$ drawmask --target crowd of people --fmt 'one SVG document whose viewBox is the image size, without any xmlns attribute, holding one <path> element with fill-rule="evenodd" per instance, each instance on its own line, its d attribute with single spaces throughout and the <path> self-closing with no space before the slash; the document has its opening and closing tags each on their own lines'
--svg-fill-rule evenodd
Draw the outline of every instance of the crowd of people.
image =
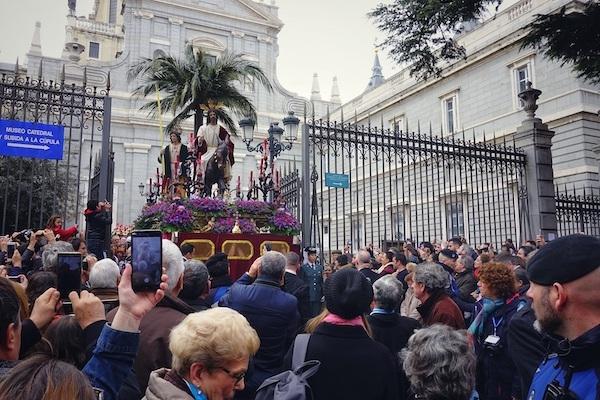
<svg viewBox="0 0 600 400">
<path fill-rule="evenodd" d="M 474 248 L 461 238 L 450 238 L 446 243 L 406 243 L 378 252 L 370 246 L 351 255 L 349 250 L 320 257 L 316 248 L 306 248 L 303 255 L 265 251 L 238 280 L 231 280 L 227 254 L 217 253 L 204 262 L 194 258 L 194 246 L 162 240 L 162 280 L 158 290 L 137 292 L 132 289 L 131 248 L 127 238 L 113 237 L 109 250 L 104 252 L 102 230 L 110 221 L 110 204 L 88 204 L 88 216 L 96 232 L 84 239 L 76 226 L 64 229 L 60 217 L 51 218 L 46 229 L 22 231 L 0 239 L 0 400 L 117 399 L 286 399 L 291 380 L 283 378 L 305 361 L 312 371 L 306 380 L 305 399 L 446 399 L 451 400 L 600 399 L 600 239 L 584 235 L 571 235 L 548 242 L 531 240 L 517 247 L 508 239 L 497 252 L 489 243 Z M 58 253 L 79 252 L 87 267 L 81 269 L 81 286 L 66 298 L 59 293 Z M 18 243 L 9 258 L 8 243 Z M 269 385 L 277 385 L 282 390 L 268 391 Z"/>
</svg>

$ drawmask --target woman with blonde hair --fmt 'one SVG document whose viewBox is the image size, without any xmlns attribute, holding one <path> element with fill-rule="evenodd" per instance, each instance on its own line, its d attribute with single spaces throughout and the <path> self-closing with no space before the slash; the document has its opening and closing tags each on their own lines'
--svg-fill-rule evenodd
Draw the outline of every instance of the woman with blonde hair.
<svg viewBox="0 0 600 400">
<path fill-rule="evenodd" d="M 184 320 L 171 331 L 169 347 L 172 354 L 172 369 L 162 368 L 151 373 L 145 398 L 149 400 L 186 399 L 206 399 L 210 400 L 233 399 L 235 392 L 245 389 L 244 379 L 248 368 L 249 358 L 257 352 L 260 345 L 258 335 L 243 316 L 230 308 L 220 307 L 188 315 Z"/>
<path fill-rule="evenodd" d="M 421 304 L 420 300 L 416 298 L 411 285 L 413 281 L 414 273 L 417 267 L 417 264 L 410 262 L 412 263 L 408 263 L 406 267 L 409 272 L 405 279 L 406 283 L 408 284 L 408 288 L 405 294 L 404 300 L 402 302 L 400 308 L 400 315 L 407 317 L 412 318 L 420 322 L 422 321 L 421 315 L 416 308 Z"/>
</svg>

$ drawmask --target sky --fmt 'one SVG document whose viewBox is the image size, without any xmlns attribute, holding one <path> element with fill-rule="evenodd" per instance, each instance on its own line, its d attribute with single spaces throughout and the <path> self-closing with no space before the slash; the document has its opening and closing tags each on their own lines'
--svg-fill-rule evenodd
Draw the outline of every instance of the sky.
<svg viewBox="0 0 600 400">
<path fill-rule="evenodd" d="M 276 0 L 279 10 L 279 18 L 285 23 L 279 35 L 278 78 L 283 87 L 304 97 L 310 97 L 313 73 L 318 73 L 322 98 L 329 101 L 333 76 L 337 76 L 342 101 L 348 101 L 363 92 L 369 80 L 374 57 L 374 42 L 383 40 L 383 36 L 366 16 L 367 12 L 376 6 L 381 0 Z M 17 57 L 22 61 L 29 48 L 36 20 L 41 22 L 42 53 L 46 56 L 60 57 L 64 43 L 67 8 L 67 0 L 0 0 L 0 61 L 14 63 Z M 394 62 L 388 59 L 384 52 L 379 53 L 384 76 L 388 77 L 398 70 Z M 94 0 L 77 0 L 77 15 L 88 15 L 92 10 Z"/>
</svg>

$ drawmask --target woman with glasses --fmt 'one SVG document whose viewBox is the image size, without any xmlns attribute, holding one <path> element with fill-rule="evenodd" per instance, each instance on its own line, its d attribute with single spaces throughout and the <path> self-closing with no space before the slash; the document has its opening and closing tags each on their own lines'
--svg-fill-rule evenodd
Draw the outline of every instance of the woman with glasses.
<svg viewBox="0 0 600 400">
<path fill-rule="evenodd" d="M 256 332 L 242 315 L 231 309 L 223 307 L 190 314 L 171 331 L 169 348 L 172 354 L 172 369 L 163 368 L 152 372 L 144 399 L 151 400 L 183 399 L 200 400 L 210 400 L 233 399 L 235 392 L 243 390 L 245 386 L 244 379 L 248 366 L 249 358 L 257 352 L 260 342 Z"/>
</svg>

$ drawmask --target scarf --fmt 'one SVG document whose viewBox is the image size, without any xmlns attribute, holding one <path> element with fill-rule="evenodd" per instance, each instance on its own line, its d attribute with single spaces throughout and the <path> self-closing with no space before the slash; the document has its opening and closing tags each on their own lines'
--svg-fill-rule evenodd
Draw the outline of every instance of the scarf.
<svg viewBox="0 0 600 400">
<path fill-rule="evenodd" d="M 337 315 L 329 313 L 324 319 L 323 322 L 329 323 L 333 325 L 359 326 L 365 328 L 362 318 L 358 316 L 352 319 L 346 319 Z"/>
<path fill-rule="evenodd" d="M 477 315 L 468 329 L 469 333 L 476 337 L 478 336 L 483 328 L 483 323 L 487 320 L 488 316 L 503 305 L 505 304 L 505 300 L 501 299 L 497 299 L 495 300 L 487 298 L 483 298 L 483 308 Z"/>
</svg>

